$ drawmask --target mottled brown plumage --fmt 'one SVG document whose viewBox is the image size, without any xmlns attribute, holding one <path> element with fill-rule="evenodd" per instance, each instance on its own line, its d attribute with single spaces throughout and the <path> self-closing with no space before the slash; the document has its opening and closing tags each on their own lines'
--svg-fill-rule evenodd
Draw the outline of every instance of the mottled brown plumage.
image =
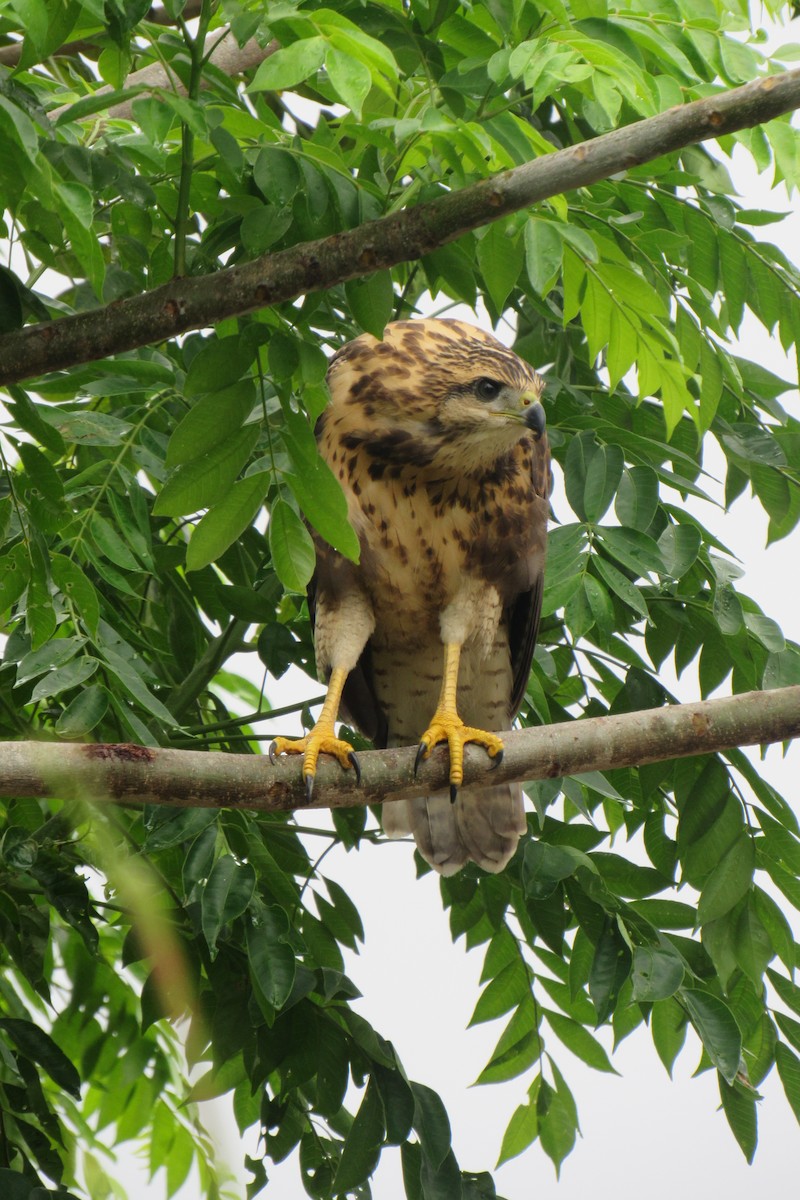
<svg viewBox="0 0 800 1200">
<path fill-rule="evenodd" d="M 304 751 L 304 773 L 312 782 L 318 751 L 335 753 L 345 766 L 350 748 L 332 735 L 340 693 L 347 718 L 380 746 L 422 743 L 423 755 L 437 740 L 449 740 L 452 795 L 460 782 L 463 741 L 478 741 L 496 758 L 503 745 L 493 732 L 509 728 L 524 695 L 538 626 L 545 555 L 549 458 L 539 397 L 542 382 L 530 367 L 488 333 L 460 321 L 426 319 L 390 324 L 382 341 L 365 334 L 343 347 L 332 359 L 328 376 L 332 400 L 316 427 L 320 451 L 342 483 L 361 548 L 360 564 L 352 564 L 317 538 L 318 563 L 313 588 L 316 653 L 320 675 L 332 684 L 317 728 L 299 743 L 279 742 L 278 749 Z M 512 856 L 525 825 L 519 785 L 488 786 L 484 791 L 461 794 L 453 804 L 446 793 L 384 805 L 383 826 L 391 836 L 412 832 L 423 855 L 437 870 L 450 875 L 471 858 L 488 870 L 500 870 Z M 443 671 L 451 683 L 443 689 Z"/>
</svg>

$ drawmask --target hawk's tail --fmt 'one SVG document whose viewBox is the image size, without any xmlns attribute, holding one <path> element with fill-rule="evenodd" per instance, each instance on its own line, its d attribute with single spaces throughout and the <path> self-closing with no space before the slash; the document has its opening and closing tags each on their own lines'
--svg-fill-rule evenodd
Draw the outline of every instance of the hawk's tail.
<svg viewBox="0 0 800 1200">
<path fill-rule="evenodd" d="M 389 802 L 383 805 L 382 821 L 385 833 L 390 837 L 414 836 L 419 851 L 435 870 L 446 876 L 454 874 L 471 859 L 486 871 L 496 873 L 503 869 L 515 853 L 520 835 L 527 830 L 520 784 L 504 784 L 485 788 L 480 791 L 460 793 L 455 803 L 451 803 L 448 793 L 444 791 L 406 801 Z"/>
</svg>

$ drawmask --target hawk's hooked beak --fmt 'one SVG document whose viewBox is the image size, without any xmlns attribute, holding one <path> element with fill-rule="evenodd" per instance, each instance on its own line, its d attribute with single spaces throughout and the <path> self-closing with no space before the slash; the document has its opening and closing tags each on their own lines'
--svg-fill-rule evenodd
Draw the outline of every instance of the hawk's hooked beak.
<svg viewBox="0 0 800 1200">
<path fill-rule="evenodd" d="M 546 428 L 546 418 L 544 408 L 538 400 L 529 405 L 524 414 L 524 422 L 538 440 L 543 436 Z"/>
</svg>

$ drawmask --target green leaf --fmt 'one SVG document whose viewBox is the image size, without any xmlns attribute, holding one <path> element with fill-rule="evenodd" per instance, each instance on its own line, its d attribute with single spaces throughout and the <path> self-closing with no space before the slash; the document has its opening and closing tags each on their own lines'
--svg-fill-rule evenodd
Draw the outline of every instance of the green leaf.
<svg viewBox="0 0 800 1200">
<path fill-rule="evenodd" d="M 633 953 L 632 973 L 633 999 L 639 1002 L 653 1002 L 662 1001 L 673 995 L 683 983 L 685 972 L 684 964 L 676 952 L 651 946 L 637 946 Z"/>
<path fill-rule="evenodd" d="M 227 495 L 205 514 L 193 531 L 186 553 L 186 571 L 199 570 L 219 558 L 249 526 L 262 504 L 271 479 L 271 472 L 257 472 L 233 483 Z"/>
<path fill-rule="evenodd" d="M 256 401 L 255 385 L 251 379 L 243 379 L 224 388 L 215 390 L 197 400 L 175 428 L 168 443 L 166 455 L 166 466 L 173 468 L 198 458 L 211 451 L 219 444 L 222 432 L 228 437 L 236 432 L 252 411 Z M 225 340 L 215 345 L 225 346 Z"/>
<path fill-rule="evenodd" d="M 679 996 L 684 1005 L 710 1059 L 727 1083 L 732 1085 L 740 1068 L 741 1054 L 741 1036 L 731 1010 L 721 999 L 709 992 L 696 988 L 685 988 L 680 991 Z"/>
<path fill-rule="evenodd" d="M 253 361 L 254 351 L 252 344 L 243 336 L 229 336 L 222 338 L 214 336 L 206 340 L 199 351 L 191 358 L 184 386 L 184 393 L 189 399 L 208 393 L 218 394 L 223 407 L 228 401 L 230 391 Z M 233 388 L 234 406 L 240 396 L 239 391 Z"/>
<path fill-rule="evenodd" d="M 30 561 L 26 548 L 23 543 L 19 543 L 7 553 L 0 557 L 0 612 L 5 612 L 19 599 L 27 585 L 30 574 Z"/>
<path fill-rule="evenodd" d="M 588 520 L 585 508 L 586 481 L 589 465 L 599 449 L 592 433 L 586 431 L 570 440 L 565 459 L 564 478 L 567 497 L 571 507 L 582 522 Z"/>
<path fill-rule="evenodd" d="M 655 540 L 637 530 L 609 526 L 597 530 L 597 537 L 609 555 L 627 569 L 635 573 L 637 577 L 647 577 L 650 572 L 663 572 L 663 563 L 659 547 Z"/>
<path fill-rule="evenodd" d="M 65 739 L 83 740 L 102 721 L 108 709 L 108 694 L 104 686 L 94 685 L 82 690 L 69 704 L 56 721 L 55 729 L 59 736 Z"/>
<path fill-rule="evenodd" d="M 760 986 L 762 978 L 768 964 L 776 954 L 769 932 L 761 920 L 752 893 L 747 899 L 741 910 L 733 935 L 733 949 L 737 964 L 753 982 Z"/>
<path fill-rule="evenodd" d="M 701 545 L 701 536 L 699 531 L 694 525 L 688 524 L 675 525 L 669 524 L 658 539 L 658 544 L 666 574 L 673 579 L 681 579 L 696 561 Z"/>
<path fill-rule="evenodd" d="M 246 910 L 254 892 L 256 879 L 253 867 L 248 864 L 239 865 L 231 855 L 223 855 L 214 865 L 202 893 L 201 906 L 201 921 L 204 936 L 212 958 L 216 957 L 218 937 L 223 928 Z"/>
<path fill-rule="evenodd" d="M 539 1140 L 542 1148 L 555 1165 L 558 1177 L 561 1165 L 574 1147 L 577 1130 L 577 1124 L 574 1106 L 571 1095 L 565 1085 L 556 1091 L 543 1080 L 537 1098 L 537 1112 L 539 1132 Z"/>
<path fill-rule="evenodd" d="M 743 831 L 712 871 L 704 885 L 699 899 L 697 919 L 698 925 L 703 925 L 729 912 L 750 888 L 755 867 L 755 852 L 752 838 Z"/>
<path fill-rule="evenodd" d="M 422 1146 L 424 1158 L 437 1170 L 443 1163 L 450 1150 L 451 1142 L 451 1133 L 449 1120 L 443 1104 L 437 1093 L 430 1088 L 419 1083 L 412 1082 L 411 1086 L 415 1105 L 413 1125 Z"/>
<path fill-rule="evenodd" d="M 719 1074 L 719 1086 L 722 1106 L 731 1129 L 748 1163 L 751 1164 L 754 1158 L 757 1146 L 757 1130 L 756 1093 L 745 1087 L 738 1079 L 732 1086 Z"/>
<path fill-rule="evenodd" d="M 800 1015 L 800 988 L 792 981 L 788 979 L 771 969 L 767 971 L 768 977 L 783 1002 L 796 1013 Z"/>
<path fill-rule="evenodd" d="M 615 511 L 621 525 L 643 532 L 647 531 L 654 518 L 658 503 L 658 478 L 654 470 L 647 466 L 635 466 L 624 470 L 619 481 L 615 499 Z"/>
<path fill-rule="evenodd" d="M 136 669 L 118 653 L 106 645 L 102 652 L 102 657 L 109 669 L 116 677 L 127 692 L 147 711 L 158 720 L 170 728 L 178 726 L 179 722 L 149 689 Z"/>
<path fill-rule="evenodd" d="M 778 1073 L 786 1095 L 796 1119 L 800 1122 L 800 1058 L 784 1043 L 779 1042 L 776 1047 L 776 1062 Z"/>
<path fill-rule="evenodd" d="M 0 1019 L 0 1029 L 4 1031 L 21 1053 L 39 1065 L 57 1085 L 77 1099 L 80 1095 L 81 1078 L 74 1066 L 54 1041 L 50 1035 L 28 1020 L 7 1017 Z"/>
<path fill-rule="evenodd" d="M 529 1092 L 529 1098 L 527 1102 L 516 1109 L 505 1131 L 497 1164 L 498 1167 L 521 1153 L 531 1145 L 538 1135 L 537 1095 L 542 1076 L 537 1076 Z"/>
<path fill-rule="evenodd" d="M 526 895 L 536 900 L 545 898 L 554 892 L 558 882 L 574 873 L 580 865 L 589 865 L 590 860 L 580 851 L 570 846 L 558 846 L 537 840 L 529 840 L 525 846 L 522 873 L 523 885 Z"/>
<path fill-rule="evenodd" d="M 97 547 L 103 555 L 116 565 L 130 571 L 137 571 L 141 570 L 140 564 L 111 523 L 96 512 L 91 515 L 90 526 L 92 537 Z"/>
<path fill-rule="evenodd" d="M 469 1022 L 470 1026 L 495 1019 L 517 1006 L 530 987 L 528 974 L 518 954 L 513 959 L 490 981 L 479 998 Z"/>
<path fill-rule="evenodd" d="M 265 146 L 260 151 L 253 168 L 253 179 L 264 196 L 280 210 L 289 205 L 301 189 L 302 177 L 300 168 L 294 156 L 284 149 L 273 146 Z"/>
<path fill-rule="evenodd" d="M 502 313 L 506 301 L 519 276 L 520 270 L 520 257 L 517 237 L 513 227 L 502 222 L 495 222 L 488 227 L 485 234 L 477 243 L 477 258 L 486 288 L 497 312 Z"/>
<path fill-rule="evenodd" d="M 76 659 L 62 667 L 56 669 L 49 672 L 42 677 L 32 690 L 30 699 L 31 703 L 36 703 L 46 698 L 53 698 L 86 682 L 96 671 L 99 665 L 98 660 L 90 656 L 86 656 Z"/>
<path fill-rule="evenodd" d="M 348 519 L 347 503 L 338 481 L 324 461 L 319 457 L 312 468 L 305 468 L 302 475 L 287 472 L 284 476 L 306 518 L 329 545 L 356 563 L 359 558 L 359 541 Z"/>
<path fill-rule="evenodd" d="M 619 1074 L 612 1065 L 605 1050 L 598 1040 L 581 1024 L 569 1017 L 549 1009 L 543 1009 L 544 1016 L 556 1036 L 569 1050 L 590 1067 L 597 1071 Z"/>
<path fill-rule="evenodd" d="M 45 672 L 59 668 L 76 656 L 85 644 L 84 638 L 76 637 L 54 638 L 22 657 L 17 667 L 15 687 L 38 677 Z"/>
<path fill-rule="evenodd" d="M 372 1070 L 372 1078 L 380 1091 L 385 1119 L 387 1144 L 402 1145 L 411 1133 L 415 1108 L 414 1095 L 408 1082 L 400 1070 L 390 1070 L 373 1061 Z M 346 1062 L 344 1071 L 343 1092 L 346 1088 L 348 1075 Z"/>
<path fill-rule="evenodd" d="M 599 522 L 612 502 L 620 482 L 624 461 L 620 447 L 614 445 L 598 446 L 587 463 L 584 490 L 584 510 L 588 521 L 593 524 Z"/>
<path fill-rule="evenodd" d="M 370 1080 L 360 1106 L 345 1140 L 340 1161 L 333 1182 L 333 1193 L 337 1195 L 354 1190 L 371 1176 L 377 1164 L 385 1133 L 383 1109 L 379 1091 L 374 1081 Z"/>
<path fill-rule="evenodd" d="M 296 963 L 294 954 L 288 942 L 289 927 L 286 913 L 280 907 L 259 905 L 246 926 L 246 937 L 247 953 L 251 977 L 257 988 L 257 994 L 262 997 L 271 1011 L 281 1009 L 291 993 L 295 978 Z"/>
<path fill-rule="evenodd" d="M 285 500 L 279 499 L 272 504 L 268 529 L 270 550 L 276 573 L 283 584 L 289 591 L 303 594 L 312 576 L 315 565 L 315 553 L 312 540 L 302 521 L 292 507 Z"/>
<path fill-rule="evenodd" d="M 630 949 L 622 937 L 615 921 L 608 921 L 604 930 L 596 945 L 589 976 L 589 993 L 595 1007 L 598 1026 L 606 1021 L 615 1008 L 620 990 L 630 974 L 632 958 Z"/>
<path fill-rule="evenodd" d="M 50 554 L 50 572 L 56 585 L 64 594 L 78 616 L 92 636 L 96 636 L 98 622 L 100 622 L 100 602 L 94 585 L 75 561 L 62 554 Z"/>
<path fill-rule="evenodd" d="M 395 300 L 391 272 L 387 271 L 380 271 L 366 277 L 349 281 L 344 285 L 348 304 L 360 328 L 382 339 L 385 326 L 391 318 Z"/>
<path fill-rule="evenodd" d="M 526 224 L 524 233 L 526 269 L 531 285 L 540 296 L 544 297 L 554 285 L 561 269 L 563 252 L 562 231 L 558 224 L 532 216 Z"/>
<path fill-rule="evenodd" d="M 247 425 L 230 436 L 223 438 L 215 447 L 199 457 L 179 466 L 171 473 L 156 500 L 153 509 L 154 515 L 180 517 L 214 505 L 223 500 L 248 458 L 259 437 L 259 425 Z"/>
<path fill-rule="evenodd" d="M 599 556 L 595 554 L 593 561 L 598 571 L 608 586 L 628 607 L 632 609 L 641 617 L 649 620 L 649 611 L 646 603 L 638 589 L 615 566 Z"/>
<path fill-rule="evenodd" d="M 661 1060 L 671 1077 L 675 1059 L 684 1045 L 688 1023 L 684 1009 L 673 997 L 654 1003 L 651 1018 L 651 1031 L 654 1044 Z"/>
<path fill-rule="evenodd" d="M 353 113 L 357 119 L 361 120 L 363 104 L 368 95 L 372 85 L 372 76 L 369 68 L 353 56 L 330 46 L 325 53 L 324 64 L 331 86 L 338 97 Z"/>
<path fill-rule="evenodd" d="M 282 47 L 260 64 L 251 83 L 248 88 L 249 92 L 286 90 L 294 87 L 316 73 L 324 62 L 327 49 L 326 39 L 320 36 L 314 36 Z"/>
</svg>

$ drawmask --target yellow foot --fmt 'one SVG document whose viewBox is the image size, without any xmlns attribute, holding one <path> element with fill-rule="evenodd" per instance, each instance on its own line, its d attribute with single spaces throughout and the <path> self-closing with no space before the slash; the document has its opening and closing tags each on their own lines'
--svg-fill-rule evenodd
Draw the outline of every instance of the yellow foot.
<svg viewBox="0 0 800 1200">
<path fill-rule="evenodd" d="M 294 740 L 281 737 L 275 739 L 269 748 L 269 757 L 273 765 L 277 756 L 284 753 L 293 754 L 303 754 L 302 774 L 305 781 L 307 803 L 311 801 L 319 753 L 325 753 L 333 755 L 344 769 L 352 766 L 356 774 L 356 782 L 360 784 L 361 776 L 360 764 L 352 746 L 344 740 L 335 737 L 332 726 L 328 728 L 318 723 L 310 732 L 300 739 Z"/>
<path fill-rule="evenodd" d="M 448 710 L 437 710 L 433 717 L 429 726 L 420 739 L 415 765 L 415 775 L 421 761 L 428 758 L 432 748 L 441 742 L 447 741 L 450 754 L 450 801 L 455 801 L 459 787 L 463 781 L 463 767 L 464 745 L 472 742 L 483 745 L 494 762 L 495 768 L 501 762 L 503 755 L 503 740 L 493 733 L 466 726 L 456 713 Z"/>
</svg>

